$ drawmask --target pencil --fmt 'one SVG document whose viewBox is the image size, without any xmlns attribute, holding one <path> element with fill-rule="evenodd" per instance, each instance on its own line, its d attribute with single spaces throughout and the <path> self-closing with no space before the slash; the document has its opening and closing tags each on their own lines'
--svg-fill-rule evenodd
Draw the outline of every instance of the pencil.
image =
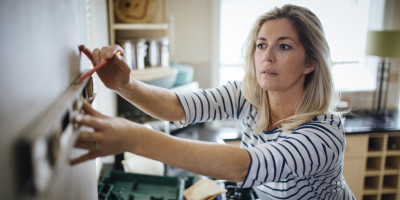
<svg viewBox="0 0 400 200">
<path fill-rule="evenodd" d="M 103 61 L 97 65 L 92 69 L 86 73 L 81 76 L 80 75 L 79 82 L 81 82 L 87 78 L 87 77 L 91 76 L 94 72 L 103 67 L 112 59 L 107 59 Z"/>
<path fill-rule="evenodd" d="M 80 83 L 86 79 L 86 78 L 90 76 L 95 72 L 106 65 L 112 58 L 111 59 L 107 59 L 103 61 L 97 65 L 91 70 L 79 77 L 78 82 L 79 83 Z M 80 45 L 79 48 L 80 51 L 83 52 L 93 63 L 93 58 L 91 54 L 86 48 L 84 45 Z M 119 51 L 115 52 L 118 54 L 121 54 L 121 52 Z"/>
</svg>

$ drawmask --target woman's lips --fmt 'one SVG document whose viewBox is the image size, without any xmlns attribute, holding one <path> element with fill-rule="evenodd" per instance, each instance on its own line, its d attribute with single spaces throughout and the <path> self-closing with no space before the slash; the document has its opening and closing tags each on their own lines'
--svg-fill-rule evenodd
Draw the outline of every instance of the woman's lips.
<svg viewBox="0 0 400 200">
<path fill-rule="evenodd" d="M 271 70 L 267 69 L 263 70 L 262 69 L 262 74 L 269 75 L 279 75 L 277 73 Z"/>
</svg>

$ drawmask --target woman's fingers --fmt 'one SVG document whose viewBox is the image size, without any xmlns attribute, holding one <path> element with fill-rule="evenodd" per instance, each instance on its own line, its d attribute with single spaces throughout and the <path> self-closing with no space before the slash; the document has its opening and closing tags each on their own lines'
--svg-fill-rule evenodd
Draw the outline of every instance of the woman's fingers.
<svg viewBox="0 0 400 200">
<path fill-rule="evenodd" d="M 86 113 L 92 116 L 98 117 L 102 117 L 102 118 L 106 117 L 106 116 L 94 109 L 87 101 L 83 101 L 82 108 Z"/>
<path fill-rule="evenodd" d="M 93 57 L 93 53 L 87 48 L 83 45 L 80 45 L 79 47 L 80 51 L 81 51 L 88 57 L 91 62 L 92 62 L 93 66 L 95 66 L 95 63 Z"/>
<path fill-rule="evenodd" d="M 83 162 L 86 161 L 99 157 L 100 155 L 99 153 L 92 151 L 87 152 L 89 153 L 84 154 L 81 156 L 71 160 L 70 163 L 71 165 L 75 165 Z"/>
<path fill-rule="evenodd" d="M 74 117 L 74 120 L 78 123 L 86 126 L 91 127 L 96 130 L 100 130 L 104 129 L 104 124 L 103 119 L 95 116 L 87 115 L 78 114 L 78 115 Z"/>
<path fill-rule="evenodd" d="M 96 47 L 93 51 L 92 56 L 93 54 L 93 62 L 94 62 L 93 66 L 97 66 L 95 65 L 101 62 L 100 59 L 100 50 L 97 48 Z"/>
<path fill-rule="evenodd" d="M 109 47 L 104 47 L 100 49 L 96 48 L 92 52 L 88 49 L 82 45 L 81 44 L 80 48 L 82 52 L 86 54 L 91 61 L 94 66 L 99 63 L 105 60 L 106 59 L 112 59 L 117 55 L 124 57 L 124 51 L 122 47 L 118 45 L 113 45 Z"/>
<path fill-rule="evenodd" d="M 82 125 L 84 125 L 92 128 L 96 130 L 102 130 L 108 123 L 104 120 L 111 118 L 107 116 L 94 109 L 91 105 L 91 104 L 84 100 L 83 101 L 82 107 L 83 111 L 87 114 L 78 114 L 74 117 L 74 121 Z M 86 135 L 86 132 L 81 132 L 85 134 L 82 135 Z"/>
<path fill-rule="evenodd" d="M 81 131 L 78 138 L 77 143 L 79 142 L 84 143 L 92 143 L 101 141 L 103 138 L 101 134 L 102 133 L 96 132 L 91 132 Z"/>
<path fill-rule="evenodd" d="M 100 142 L 102 138 L 100 133 L 94 132 L 86 132 L 82 131 L 79 136 L 77 142 L 76 142 L 74 147 L 88 150 L 88 153 L 85 154 L 77 158 L 73 159 L 69 162 L 73 165 L 101 156 L 100 149 L 100 147 L 102 143 Z"/>
<path fill-rule="evenodd" d="M 129 63 L 126 63 L 126 61 L 125 57 L 119 54 L 117 54 L 114 56 L 112 61 L 118 66 L 119 66 L 119 70 L 123 71 L 124 73 L 128 73 L 129 75 L 131 68 L 132 67 L 127 64 Z"/>
<path fill-rule="evenodd" d="M 111 59 L 113 57 L 109 58 L 107 56 L 107 52 L 109 51 L 109 47 L 103 47 L 100 51 L 99 56 L 100 54 L 100 62 L 101 62 L 107 59 Z"/>
<path fill-rule="evenodd" d="M 110 47 L 107 52 L 106 55 L 107 59 L 110 59 L 117 55 L 119 55 L 123 57 L 124 57 L 124 50 L 119 45 L 115 45 L 115 44 L 111 46 Z"/>
<path fill-rule="evenodd" d="M 84 149 L 91 151 L 97 151 L 98 147 L 99 149 L 100 143 L 92 142 L 86 142 L 78 141 L 75 143 L 75 147 L 77 148 Z"/>
<path fill-rule="evenodd" d="M 109 47 L 104 47 L 100 50 L 99 54 L 100 58 L 100 61 L 107 59 L 111 60 L 112 59 L 116 56 L 118 55 L 124 57 L 124 50 L 118 45 L 113 45 Z"/>
</svg>

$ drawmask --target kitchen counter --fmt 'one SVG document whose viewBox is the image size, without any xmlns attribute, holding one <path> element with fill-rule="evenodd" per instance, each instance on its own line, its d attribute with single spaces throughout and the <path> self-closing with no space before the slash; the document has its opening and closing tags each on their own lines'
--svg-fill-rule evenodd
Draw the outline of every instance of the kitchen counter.
<svg viewBox="0 0 400 200">
<path fill-rule="evenodd" d="M 241 138 L 241 134 L 239 129 L 237 128 L 221 127 L 213 127 L 212 122 L 207 122 L 205 123 L 190 125 L 182 129 L 179 129 L 171 133 L 171 134 L 181 138 L 184 138 L 196 140 L 213 142 L 224 143 L 223 140 L 232 140 L 236 139 Z"/>
<path fill-rule="evenodd" d="M 358 111 L 345 116 L 344 128 L 347 135 L 353 135 L 355 138 L 351 141 L 357 141 L 357 145 L 359 141 L 358 137 L 363 137 L 371 133 L 377 133 L 400 132 L 400 113 L 396 111 L 387 112 L 386 118 L 378 118 L 369 112 L 363 111 Z M 177 137 L 203 141 L 223 143 L 227 142 L 238 141 L 240 142 L 241 137 L 241 133 L 236 121 L 229 121 L 225 122 L 209 122 L 191 125 L 181 129 L 172 130 L 171 135 L 177 136 Z M 168 165 L 165 165 L 165 176 L 186 177 L 194 177 L 199 175 Z M 346 175 L 350 177 L 350 173 L 352 178 L 349 178 L 353 188 L 358 189 L 355 187 L 364 182 L 364 175 L 360 175 L 346 168 L 348 172 Z M 117 155 L 115 164 L 103 165 L 102 177 L 106 175 L 108 171 L 118 169 L 123 170 Z M 366 145 L 376 144 L 384 141 L 385 134 L 381 135 L 374 135 L 373 138 L 376 138 L 377 142 L 372 142 L 365 139 Z M 346 161 L 350 163 L 353 166 L 355 162 L 358 162 L 359 156 L 356 159 L 351 157 L 351 159 Z M 367 163 L 366 159 L 359 161 L 361 169 L 367 168 L 363 165 Z M 395 140 L 397 141 L 396 137 L 389 137 L 387 146 L 388 145 Z M 362 189 L 359 189 L 357 194 L 361 196 Z M 383 148 L 384 145 L 377 145 Z M 350 166 L 350 169 L 355 168 Z"/>
<path fill-rule="evenodd" d="M 209 122 L 187 126 L 185 128 L 173 130 L 170 134 L 178 137 L 196 140 L 222 143 L 236 141 L 240 141 L 241 137 L 241 133 L 236 121 L 230 121 L 226 122 Z M 345 131 L 347 135 L 354 135 L 355 137 L 362 136 L 362 134 L 377 133 L 400 132 L 400 121 L 399 112 L 395 111 L 390 112 L 387 114 L 385 119 L 381 118 L 377 118 L 369 112 L 356 112 L 345 116 Z M 194 177 L 199 175 L 168 165 L 165 165 L 165 176 L 186 177 Z M 117 156 L 115 164 L 107 164 L 103 166 L 101 177 L 103 177 L 111 170 L 123 170 L 120 161 L 122 159 Z M 356 178 L 353 178 L 356 183 L 352 185 L 359 185 L 360 181 Z M 378 141 L 383 141 L 383 139 L 378 138 Z M 363 159 L 361 163 L 367 163 Z M 360 176 L 362 180 L 364 176 Z M 352 159 L 353 163 L 356 160 Z M 379 137 L 375 135 L 374 137 Z"/>
<path fill-rule="evenodd" d="M 344 126 L 346 134 L 351 134 L 372 133 L 391 132 L 400 131 L 400 113 L 397 111 L 389 111 L 385 113 L 377 115 L 369 111 L 354 111 L 353 113 L 345 116 L 345 122 Z"/>
<path fill-rule="evenodd" d="M 374 117 L 370 112 L 364 111 L 359 111 L 345 116 L 345 126 L 344 128 L 347 135 L 354 134 L 379 133 L 400 131 L 400 113 L 397 111 L 392 111 L 387 114 L 387 118 L 383 119 Z M 199 124 L 191 125 L 181 129 L 177 129 L 171 132 L 172 135 L 182 138 L 212 142 L 225 143 L 226 141 L 241 140 L 241 133 L 239 128 L 232 126 L 235 122 L 233 121 L 227 123 L 225 127 L 223 122 L 219 125 L 215 126 L 215 122 L 208 122 Z M 169 167 L 167 170 L 168 175 L 178 176 L 181 175 L 182 171 L 173 167 Z M 113 167 L 113 169 L 118 169 L 123 170 L 122 165 L 118 161 L 122 160 L 121 155 L 116 157 L 117 161 Z M 182 174 L 185 175 L 190 175 L 188 174 Z"/>
<path fill-rule="evenodd" d="M 378 117 L 370 112 L 366 111 L 357 111 L 359 112 L 354 112 L 345 116 L 345 122 L 344 127 L 346 134 L 376 133 L 385 132 L 389 132 L 400 131 L 400 113 L 397 111 L 391 111 L 387 113 L 385 119 L 380 116 Z M 236 140 L 241 138 L 241 134 L 238 128 L 217 127 L 213 127 L 211 122 L 207 122 L 201 124 L 191 125 L 185 128 L 176 130 L 171 134 L 179 137 L 204 141 L 224 143 L 224 140 Z"/>
</svg>

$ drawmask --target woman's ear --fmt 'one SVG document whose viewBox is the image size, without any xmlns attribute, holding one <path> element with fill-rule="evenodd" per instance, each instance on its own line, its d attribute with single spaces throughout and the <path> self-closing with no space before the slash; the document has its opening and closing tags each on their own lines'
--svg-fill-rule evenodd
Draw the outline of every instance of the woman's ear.
<svg viewBox="0 0 400 200">
<path fill-rule="evenodd" d="M 316 64 L 313 62 L 309 63 L 306 65 L 305 71 L 304 69 L 304 74 L 306 74 L 306 75 L 310 73 L 315 70 Z"/>
</svg>

